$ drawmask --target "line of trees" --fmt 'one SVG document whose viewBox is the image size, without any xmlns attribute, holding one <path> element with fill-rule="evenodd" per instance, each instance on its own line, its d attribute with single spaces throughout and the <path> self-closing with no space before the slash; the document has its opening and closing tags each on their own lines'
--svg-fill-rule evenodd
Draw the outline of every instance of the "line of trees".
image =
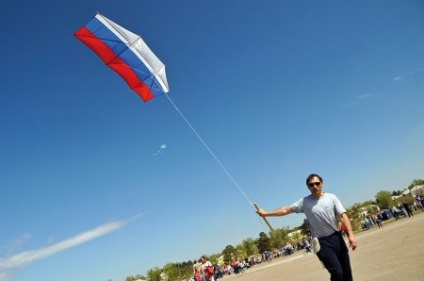
<svg viewBox="0 0 424 281">
<path fill-rule="evenodd" d="M 209 256 L 209 260 L 215 265 L 219 258 L 223 257 L 225 264 L 235 260 L 243 260 L 254 255 L 260 255 L 267 251 L 272 251 L 275 249 L 281 249 L 287 242 L 296 243 L 305 236 L 310 237 L 310 230 L 308 221 L 305 218 L 303 222 L 300 226 L 294 228 L 284 227 L 269 233 L 260 232 L 259 237 L 255 239 L 251 238 L 246 239 L 236 246 L 228 245 L 219 253 L 213 254 Z M 402 194 L 402 191 L 391 191 L 383 190 L 376 193 L 375 200 L 371 200 L 360 203 L 356 203 L 346 209 L 350 218 L 354 229 L 360 229 L 364 211 L 370 214 L 374 213 L 379 209 L 385 209 L 398 203 L 405 203 L 412 204 L 415 199 L 411 196 L 403 196 L 393 201 L 392 196 Z M 162 281 L 165 275 L 168 281 L 179 281 L 193 276 L 193 266 L 198 260 L 190 260 L 186 262 L 167 263 L 163 268 L 155 267 L 148 270 L 146 276 L 140 275 L 126 277 L 126 281 L 144 280 L 155 281 Z M 408 187 L 409 190 L 418 185 L 424 185 L 424 180 L 420 179 L 415 179 Z M 295 236 L 289 237 L 288 234 L 292 232 L 298 232 L 300 229 L 301 237 Z"/>
</svg>

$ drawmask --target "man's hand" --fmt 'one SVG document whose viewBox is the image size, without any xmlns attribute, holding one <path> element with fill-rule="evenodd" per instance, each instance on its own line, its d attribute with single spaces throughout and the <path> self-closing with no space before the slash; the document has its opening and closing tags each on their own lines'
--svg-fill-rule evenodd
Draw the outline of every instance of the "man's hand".
<svg viewBox="0 0 424 281">
<path fill-rule="evenodd" d="M 266 213 L 263 209 L 258 209 L 256 213 L 260 216 L 263 217 L 265 217 Z"/>
<path fill-rule="evenodd" d="M 349 241 L 349 245 L 352 250 L 355 250 L 356 249 L 358 245 L 356 240 L 354 236 L 355 235 L 350 235 L 348 239 Z"/>
</svg>

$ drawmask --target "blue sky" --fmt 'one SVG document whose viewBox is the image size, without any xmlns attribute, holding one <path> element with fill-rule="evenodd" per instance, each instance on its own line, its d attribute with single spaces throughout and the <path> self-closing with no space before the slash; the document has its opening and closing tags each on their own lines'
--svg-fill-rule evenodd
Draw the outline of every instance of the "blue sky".
<svg viewBox="0 0 424 281">
<path fill-rule="evenodd" d="M 421 1 L 251 1 L 50 1 L 17 1 L 3 3 L 0 18 L 2 32 L 0 82 L 0 184 L 2 192 L 0 250 L 0 281 L 53 280 L 124 280 L 128 275 L 144 274 L 150 268 L 172 262 L 192 260 L 203 254 L 217 253 L 229 244 L 235 245 L 267 229 L 250 204 L 255 202 L 265 209 L 273 209 L 293 202 L 308 193 L 303 180 L 312 171 L 324 176 L 326 190 L 337 194 L 346 206 L 373 198 L 378 191 L 404 189 L 416 178 L 424 178 L 424 113 L 424 7 Z M 216 157 L 215 159 L 164 95 L 145 103 L 89 49 L 71 35 L 95 15 L 96 11 L 143 37 L 147 44 L 166 65 L 171 98 Z M 274 227 L 297 226 L 304 219 L 302 215 L 270 219 Z"/>
</svg>

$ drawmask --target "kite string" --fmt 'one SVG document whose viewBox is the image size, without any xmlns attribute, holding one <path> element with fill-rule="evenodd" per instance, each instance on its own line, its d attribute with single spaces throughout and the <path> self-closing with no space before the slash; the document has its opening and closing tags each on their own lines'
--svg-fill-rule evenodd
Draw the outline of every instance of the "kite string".
<svg viewBox="0 0 424 281">
<path fill-rule="evenodd" d="M 190 128 L 199 140 L 212 156 L 221 168 L 237 188 L 242 194 L 252 207 L 254 205 L 247 195 L 246 194 L 241 188 L 225 167 L 217 157 L 212 151 L 203 139 L 197 132 L 187 119 L 182 113 L 171 99 L 168 94 L 165 94 L 165 95 L 178 113 Z"/>
</svg>

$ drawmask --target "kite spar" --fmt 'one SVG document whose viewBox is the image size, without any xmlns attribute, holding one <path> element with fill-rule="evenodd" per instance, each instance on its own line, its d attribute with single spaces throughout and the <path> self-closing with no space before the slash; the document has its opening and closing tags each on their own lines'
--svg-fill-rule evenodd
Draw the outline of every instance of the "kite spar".
<svg viewBox="0 0 424 281">
<path fill-rule="evenodd" d="M 98 55 L 105 64 L 121 76 L 132 90 L 138 94 L 145 103 L 157 96 L 164 94 L 176 110 L 191 129 L 199 140 L 209 152 L 222 169 L 238 189 L 251 205 L 258 209 L 257 205 L 252 202 L 202 138 L 166 93 L 170 92 L 166 77 L 165 66 L 151 50 L 139 35 L 135 34 L 100 14 L 98 14 L 84 26 L 73 34 L 84 43 Z M 263 218 L 271 230 L 274 231 L 267 220 Z"/>
<path fill-rule="evenodd" d="M 269 222 L 266 218 L 267 217 L 262 217 L 262 218 L 272 232 L 276 232 L 275 231 Z M 257 211 L 261 210 L 260 209 L 257 204 L 253 204 Z"/>
</svg>

